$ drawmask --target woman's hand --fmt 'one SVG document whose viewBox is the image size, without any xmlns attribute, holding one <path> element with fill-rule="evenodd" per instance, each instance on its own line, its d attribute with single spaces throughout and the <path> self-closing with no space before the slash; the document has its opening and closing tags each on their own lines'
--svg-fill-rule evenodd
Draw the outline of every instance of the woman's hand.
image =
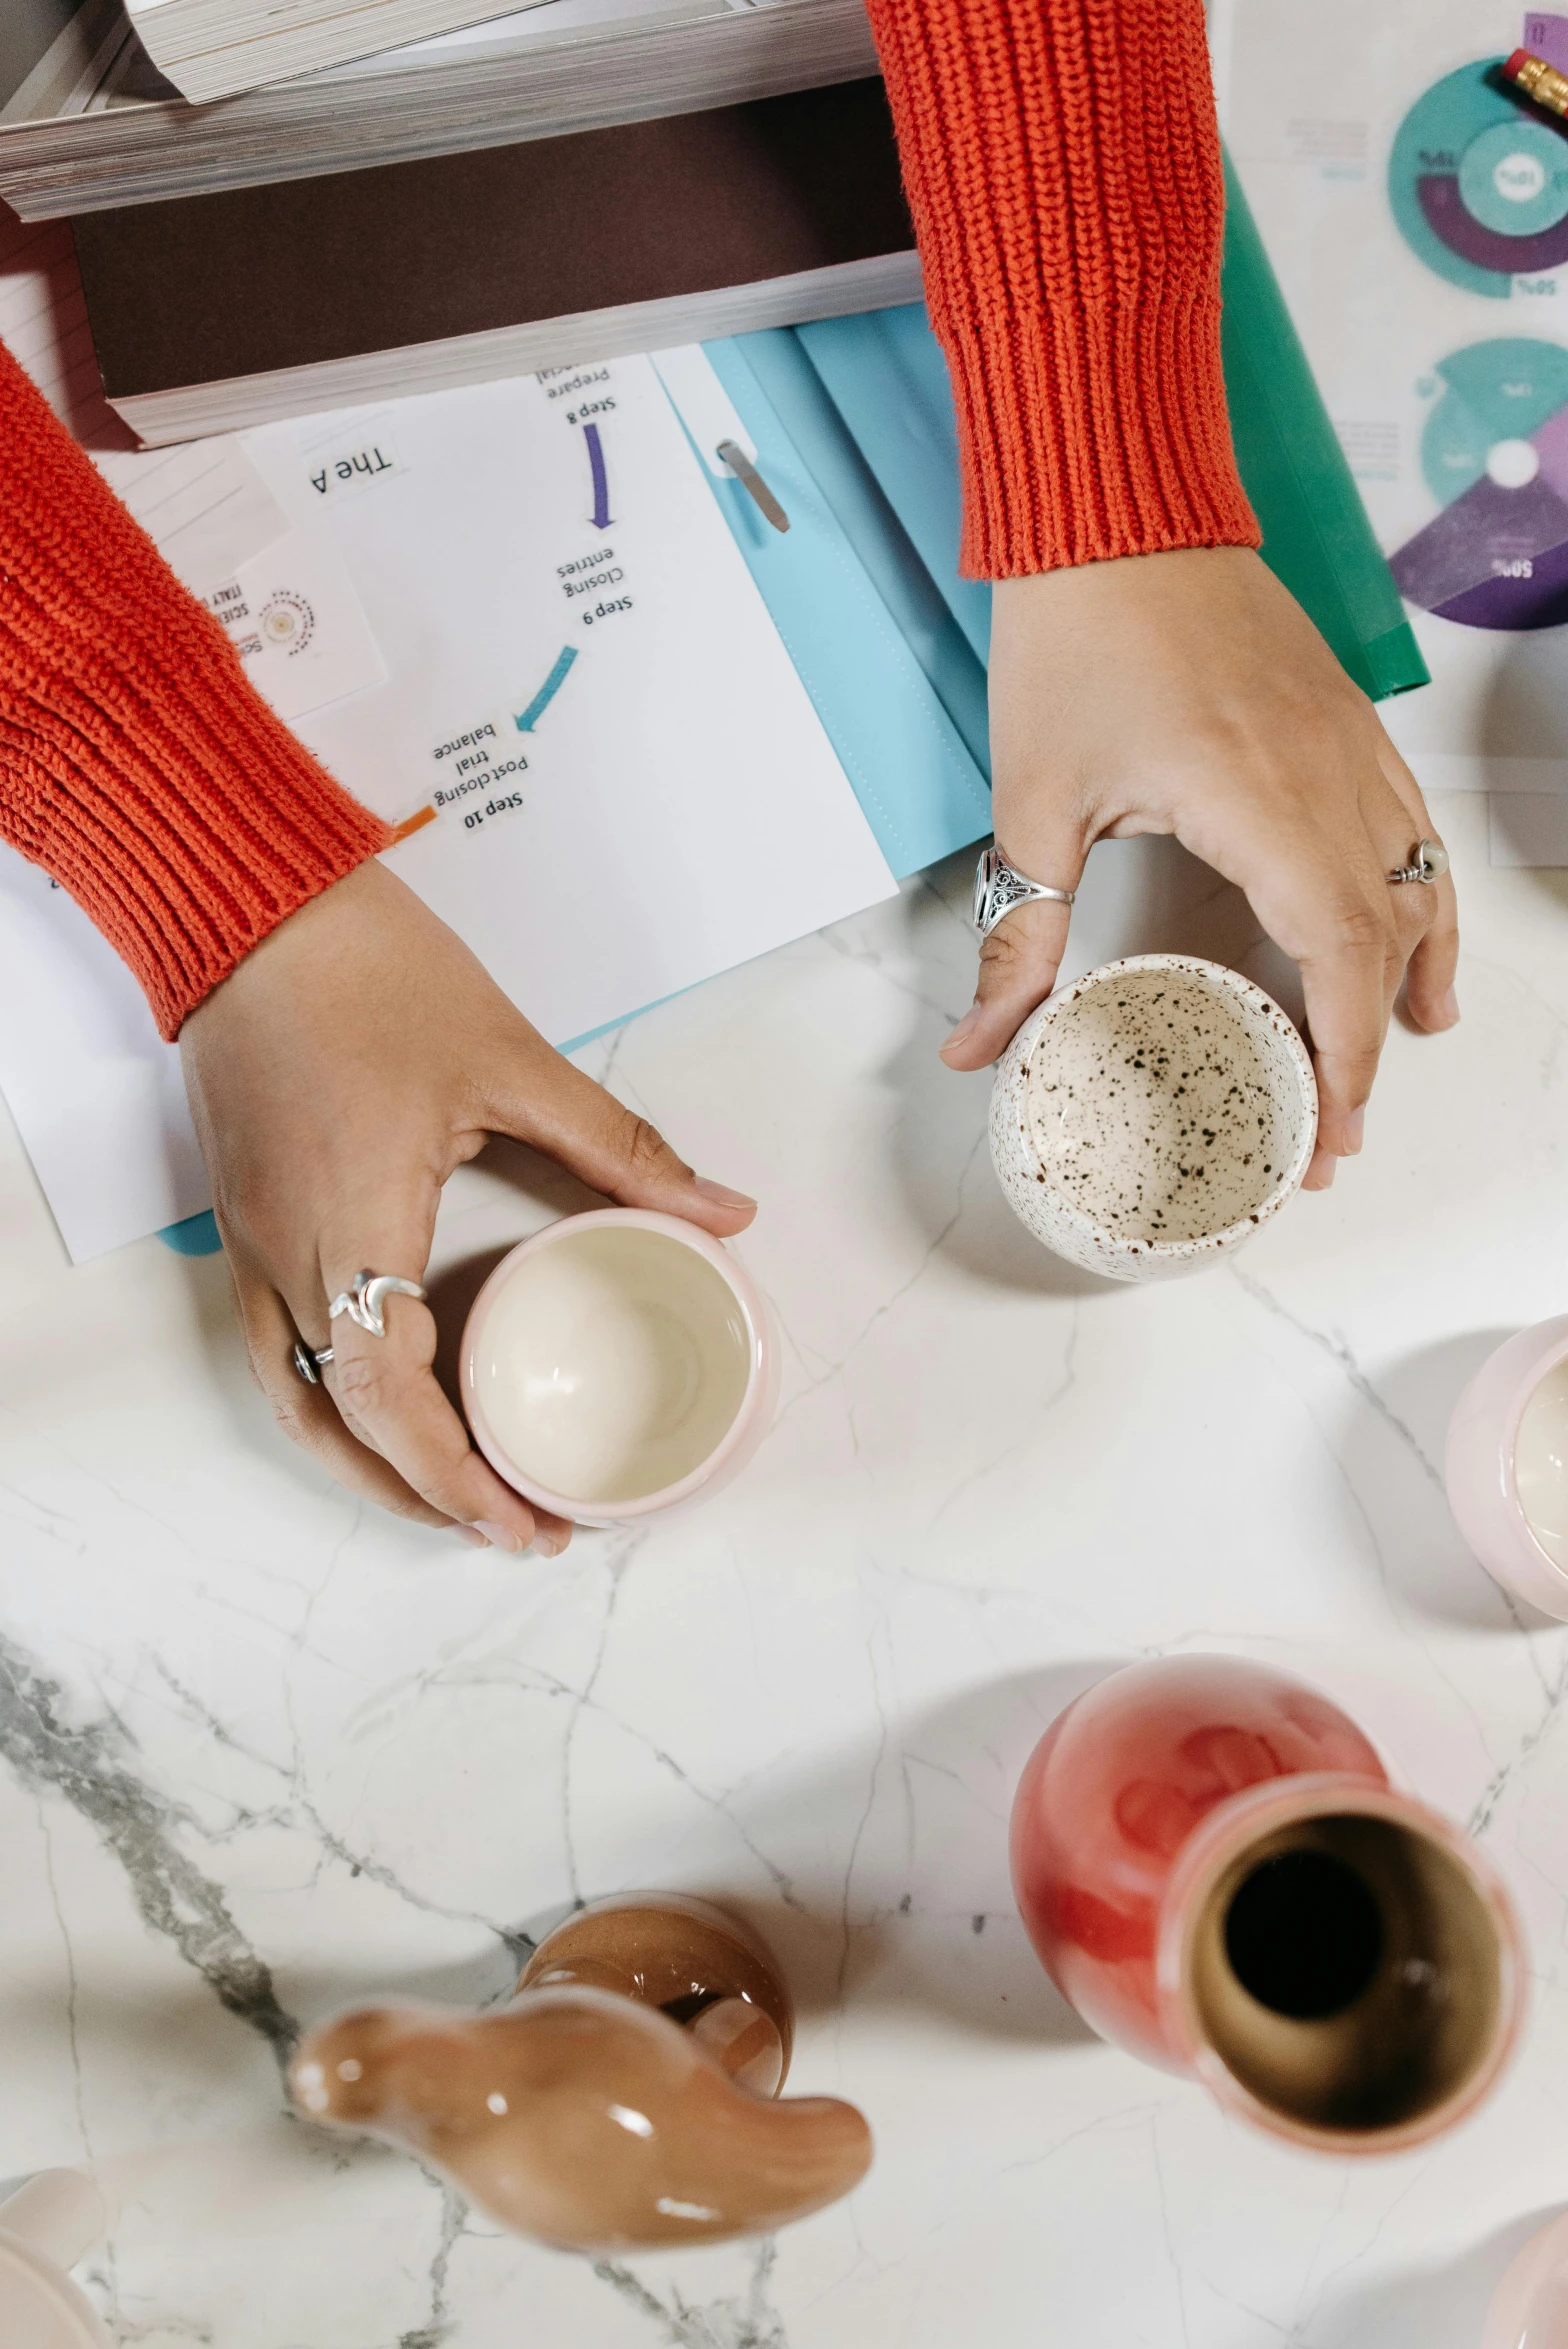
<svg viewBox="0 0 1568 2349">
<path fill-rule="evenodd" d="M 1414 1024 L 1431 1032 L 1454 1025 L 1458 936 L 1453 883 L 1390 885 L 1386 877 L 1433 828 L 1414 778 L 1310 621 L 1255 553 L 1227 548 L 1131 557 L 996 585 L 990 681 L 996 838 L 1015 867 L 1038 882 L 1074 889 L 1095 839 L 1165 831 L 1243 890 L 1271 937 L 1300 964 L 1320 1098 L 1319 1142 L 1307 1185 L 1327 1187 L 1337 1158 L 1360 1150 L 1364 1112 L 1400 980 Z M 942 1048 L 950 1067 L 973 1070 L 995 1059 L 1053 985 L 1066 943 L 1069 908 L 1037 901 L 1012 911 L 982 944 L 977 1001 Z"/>
<path fill-rule="evenodd" d="M 392 1296 L 380 1340 L 326 1308 L 362 1268 L 423 1280 L 442 1184 L 494 1134 L 510 1135 L 547 1154 L 615 1202 L 679 1214 L 721 1238 L 741 1230 L 756 1212 L 752 1200 L 694 1176 L 656 1132 L 545 1044 L 451 931 L 394 875 L 372 861 L 299 910 L 259 944 L 184 1024 L 181 1055 L 253 1370 L 283 1427 L 347 1486 L 411 1517 L 511 1551 L 564 1549 L 570 1525 L 531 1509 L 475 1450 L 432 1374 L 437 1328 L 423 1303 Z M 312 1349 L 334 1347 L 324 1386 L 308 1387 L 291 1367 L 296 1331 Z"/>
</svg>

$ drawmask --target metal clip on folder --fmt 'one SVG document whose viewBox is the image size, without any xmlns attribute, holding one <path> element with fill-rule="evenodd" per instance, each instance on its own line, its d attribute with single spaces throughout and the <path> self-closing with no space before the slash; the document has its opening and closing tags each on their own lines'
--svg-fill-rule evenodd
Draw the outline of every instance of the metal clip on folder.
<svg viewBox="0 0 1568 2349">
<path fill-rule="evenodd" d="M 717 444 L 716 453 L 719 458 L 741 482 L 765 518 L 780 533 L 790 530 L 789 518 L 758 470 L 734 439 L 727 439 Z"/>
</svg>

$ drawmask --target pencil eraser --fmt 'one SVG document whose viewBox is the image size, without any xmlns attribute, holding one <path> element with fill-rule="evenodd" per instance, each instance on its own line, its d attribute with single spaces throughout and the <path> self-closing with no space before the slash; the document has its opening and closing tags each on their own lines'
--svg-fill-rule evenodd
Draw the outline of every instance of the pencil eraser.
<svg viewBox="0 0 1568 2349">
<path fill-rule="evenodd" d="M 1534 61 L 1532 53 L 1523 48 L 1515 50 L 1506 60 L 1503 67 L 1504 76 L 1514 80 L 1521 70 Z"/>
</svg>

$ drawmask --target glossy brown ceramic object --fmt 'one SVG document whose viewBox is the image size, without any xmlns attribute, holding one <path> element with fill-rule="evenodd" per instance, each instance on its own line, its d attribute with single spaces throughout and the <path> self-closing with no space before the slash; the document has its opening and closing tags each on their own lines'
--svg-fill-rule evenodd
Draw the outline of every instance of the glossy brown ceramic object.
<svg viewBox="0 0 1568 2349">
<path fill-rule="evenodd" d="M 1064 1711 L 1026 1765 L 1012 1815 L 1013 1886 L 1034 1946 L 1064 1994 L 1100 2033 L 1148 2061 L 1198 2076 L 1228 2108 L 1295 2143 L 1339 2154 L 1397 2151 L 1433 2139 L 1472 2111 L 1494 2084 L 1518 2036 L 1524 1967 L 1519 1927 L 1507 1892 L 1470 1837 L 1390 1782 L 1375 1748 L 1352 1720 L 1312 1688 L 1267 1667 L 1227 1657 L 1193 1656 L 1135 1665 L 1109 1677 Z"/>
<path fill-rule="evenodd" d="M 765 2233 L 838 2199 L 858 2182 L 871 2161 L 870 2129 L 854 2107 L 827 2097 L 777 2101 L 792 2047 L 792 2002 L 768 1950 L 745 1926 L 708 1904 L 678 1896 L 643 1895 L 602 1902 L 576 1915 L 538 1947 L 507 2007 L 463 2014 L 413 2002 L 352 2010 L 310 2033 L 291 2067 L 292 2093 L 310 2119 L 405 2145 L 446 2173 L 464 2194 L 504 2225 L 562 2247 L 596 2252 Z"/>
</svg>

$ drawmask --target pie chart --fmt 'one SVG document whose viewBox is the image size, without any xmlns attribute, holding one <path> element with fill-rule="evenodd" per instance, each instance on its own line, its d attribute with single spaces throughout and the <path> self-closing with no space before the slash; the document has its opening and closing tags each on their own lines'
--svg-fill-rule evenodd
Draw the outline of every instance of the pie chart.
<svg viewBox="0 0 1568 2349">
<path fill-rule="evenodd" d="M 1512 337 L 1474 344 L 1444 359 L 1434 371 L 1443 388 L 1422 432 L 1421 471 L 1442 510 L 1389 558 L 1395 579 L 1408 601 L 1466 626 L 1530 632 L 1568 624 L 1568 349 L 1545 339 Z"/>
<path fill-rule="evenodd" d="M 1396 136 L 1390 163 L 1389 194 L 1395 219 L 1408 244 L 1430 268 L 1451 282 L 1498 299 L 1510 298 L 1514 276 L 1549 271 L 1568 262 L 1568 139 L 1501 78 L 1502 58 L 1487 58 L 1453 72 L 1427 90 L 1407 114 Z"/>
</svg>

